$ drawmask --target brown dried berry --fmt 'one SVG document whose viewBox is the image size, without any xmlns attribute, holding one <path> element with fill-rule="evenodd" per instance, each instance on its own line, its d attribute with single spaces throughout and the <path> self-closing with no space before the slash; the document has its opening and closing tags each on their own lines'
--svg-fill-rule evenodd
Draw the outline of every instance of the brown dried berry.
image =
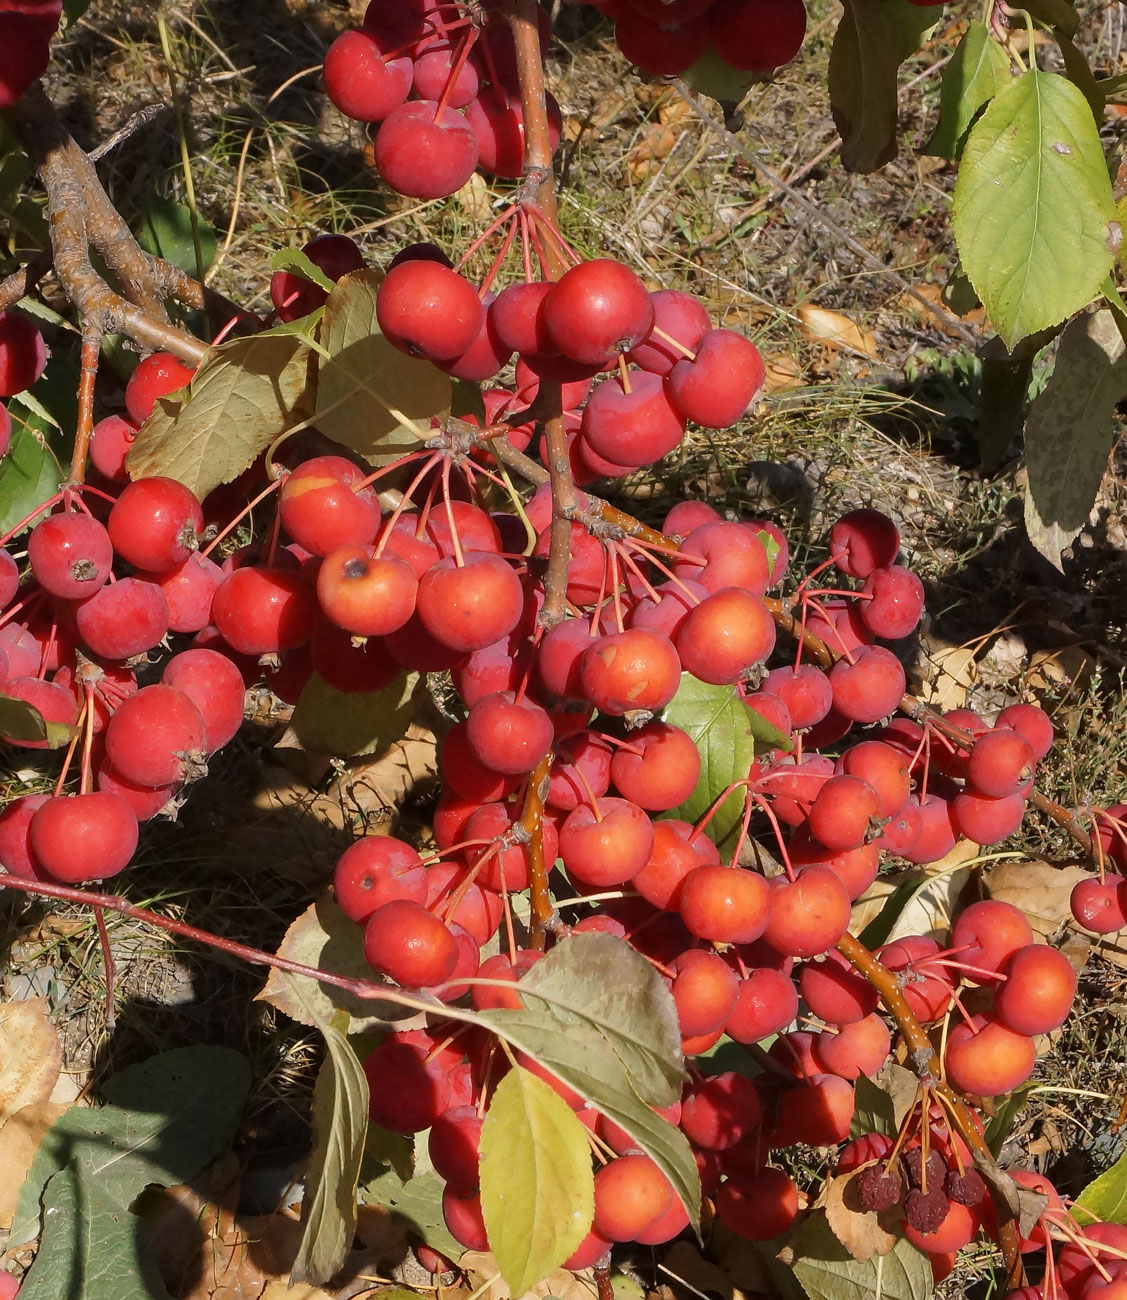
<svg viewBox="0 0 1127 1300">
<path fill-rule="evenodd" d="M 890 1208 L 899 1202 L 902 1190 L 901 1181 L 896 1174 L 876 1164 L 862 1171 L 857 1178 L 857 1196 L 861 1208 L 866 1211 L 882 1211 Z"/>
<path fill-rule="evenodd" d="M 971 1167 L 961 1173 L 957 1170 L 951 1170 L 946 1179 L 945 1190 L 950 1199 L 965 1206 L 972 1207 L 981 1203 L 987 1194 L 986 1183 L 978 1172 Z"/>
<path fill-rule="evenodd" d="M 941 1186 L 937 1185 L 926 1193 L 916 1187 L 909 1191 L 904 1202 L 904 1218 L 909 1225 L 920 1233 L 930 1233 L 935 1231 L 944 1221 L 949 1211 L 950 1203 Z"/>
<path fill-rule="evenodd" d="M 921 1148 L 916 1147 L 905 1152 L 902 1159 L 907 1175 L 910 1187 L 921 1188 L 925 1185 Z M 947 1167 L 941 1155 L 936 1150 L 929 1151 L 926 1167 L 926 1187 L 929 1192 L 934 1188 L 942 1188 L 947 1172 Z"/>
</svg>

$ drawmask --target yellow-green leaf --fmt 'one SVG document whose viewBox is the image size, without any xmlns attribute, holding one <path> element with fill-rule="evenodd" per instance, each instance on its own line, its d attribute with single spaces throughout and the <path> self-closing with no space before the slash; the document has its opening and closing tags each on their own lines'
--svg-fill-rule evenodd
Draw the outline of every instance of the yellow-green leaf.
<svg viewBox="0 0 1127 1300">
<path fill-rule="evenodd" d="M 1127 1154 L 1124 1154 L 1107 1170 L 1084 1188 L 1077 1199 L 1073 1212 L 1082 1224 L 1098 1220 L 1121 1225 L 1127 1224 Z"/>
<path fill-rule="evenodd" d="M 590 1149 L 584 1127 L 561 1097 L 538 1077 L 518 1065 L 498 1084 L 482 1127 L 480 1153 L 480 1179 L 482 1210 L 491 1249 L 513 1297 L 522 1296 L 573 1253 L 589 1231 L 595 1207 Z"/>
<path fill-rule="evenodd" d="M 48 748 L 57 748 L 68 742 L 74 734 L 74 728 L 62 723 L 46 721 L 35 707 L 21 699 L 0 695 L 0 739 L 18 742 L 33 742 L 46 740 Z"/>
<path fill-rule="evenodd" d="M 291 1272 L 291 1282 L 325 1283 L 341 1268 L 352 1245 L 357 1222 L 356 1193 L 368 1121 L 368 1084 L 363 1070 L 344 1033 L 334 1024 L 319 1023 L 328 1050 L 315 1084 L 313 1100 L 315 1143 L 305 1180 L 305 1205 L 303 1235 Z M 341 1022 L 347 1025 L 345 1013 L 338 1013 Z"/>
<path fill-rule="evenodd" d="M 961 263 L 1001 339 L 1011 350 L 1020 339 L 1064 320 L 1096 296 L 1114 261 L 1115 204 L 1095 119 L 1081 91 L 1063 76 L 1031 70 L 1002 88 L 969 131 L 954 195 L 953 227 Z"/>
<path fill-rule="evenodd" d="M 430 362 L 411 357 L 394 347 L 380 332 L 376 315 L 376 299 L 381 277 L 377 271 L 361 270 L 342 277 L 330 294 L 324 310 L 320 339 L 324 351 L 319 372 L 316 412 L 316 425 L 327 435 L 355 451 L 374 464 L 381 464 L 418 449 L 419 441 L 431 435 L 430 419 L 447 415 L 451 404 L 452 380 Z"/>
<path fill-rule="evenodd" d="M 1009 58 L 983 22 L 971 20 L 943 76 L 940 99 L 940 120 L 923 152 L 952 159 L 957 157 L 964 137 L 978 113 L 1012 77 Z"/>
<path fill-rule="evenodd" d="M 184 398 L 160 398 L 152 415 L 142 426 L 126 461 L 132 478 L 162 475 L 178 479 L 201 498 L 214 488 L 237 478 L 286 429 L 304 417 L 310 354 L 306 341 L 295 332 L 272 331 L 229 341 L 212 350 L 197 371 Z"/>
</svg>

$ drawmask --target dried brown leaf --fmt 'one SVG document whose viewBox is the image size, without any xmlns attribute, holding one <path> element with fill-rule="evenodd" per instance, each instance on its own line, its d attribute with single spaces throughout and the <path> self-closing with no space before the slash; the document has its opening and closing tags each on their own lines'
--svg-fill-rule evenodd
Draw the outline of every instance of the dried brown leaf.
<svg viewBox="0 0 1127 1300">
<path fill-rule="evenodd" d="M 930 638 L 922 642 L 914 674 L 918 687 L 916 692 L 924 702 L 943 711 L 962 707 L 966 700 L 968 688 L 978 679 L 974 648 L 958 646 Z"/>
<path fill-rule="evenodd" d="M 693 1242 L 684 1239 L 675 1242 L 658 1268 L 674 1281 L 679 1282 L 696 1294 L 716 1295 L 722 1300 L 741 1300 L 744 1294 L 735 1284 L 731 1275 L 716 1263 L 704 1257 Z"/>
<path fill-rule="evenodd" d="M 0 1230 L 8 1230 L 12 1224 L 19 1192 L 45 1134 L 69 1107 L 65 1104 L 41 1101 L 22 1108 L 9 1116 L 0 1129 Z"/>
<path fill-rule="evenodd" d="M 471 1251 L 462 1255 L 457 1263 L 476 1293 L 488 1300 L 512 1300 L 509 1289 L 500 1275 L 497 1263 L 491 1253 Z M 598 1293 L 590 1269 L 580 1273 L 572 1273 L 561 1268 L 553 1271 L 526 1293 L 525 1297 L 554 1297 L 558 1300 L 594 1300 Z"/>
<path fill-rule="evenodd" d="M 784 356 L 764 357 L 765 371 L 764 388 L 766 392 L 786 391 L 803 386 L 804 381 L 801 369 L 794 357 Z"/>
<path fill-rule="evenodd" d="M 1010 903 L 1026 914 L 1034 933 L 1046 939 L 1072 923 L 1070 900 L 1073 887 L 1090 874 L 1078 866 L 1056 866 L 1042 859 L 1001 861 L 983 872 L 982 883 L 991 898 Z"/>
<path fill-rule="evenodd" d="M 800 325 L 800 330 L 807 339 L 834 350 L 843 349 L 874 359 L 879 356 L 874 333 L 863 331 L 848 317 L 840 313 L 817 307 L 811 304 L 800 304 L 796 310 Z"/>
<path fill-rule="evenodd" d="M 57 1081 L 61 1066 L 61 1048 L 57 1031 L 47 1018 L 47 1002 L 44 997 L 20 1001 L 12 1000 L 0 1006 L 0 1123 L 22 1108 L 49 1099 Z"/>
<path fill-rule="evenodd" d="M 875 1162 L 869 1162 L 850 1173 L 832 1178 L 827 1183 L 820 1198 L 830 1229 L 857 1262 L 864 1262 L 872 1257 L 887 1254 L 893 1247 L 897 1238 L 883 1227 L 876 1212 L 862 1210 L 857 1196 L 856 1179 L 861 1172 Z"/>
</svg>

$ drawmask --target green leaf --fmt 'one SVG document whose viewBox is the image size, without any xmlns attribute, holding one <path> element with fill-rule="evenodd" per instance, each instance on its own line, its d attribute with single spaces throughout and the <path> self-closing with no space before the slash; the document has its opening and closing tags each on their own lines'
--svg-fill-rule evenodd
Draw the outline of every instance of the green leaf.
<svg viewBox="0 0 1127 1300">
<path fill-rule="evenodd" d="M 518 1065 L 503 1078 L 495 1092 L 482 1126 L 480 1148 L 480 1182 L 482 1209 L 490 1247 L 512 1296 L 522 1296 L 573 1254 L 589 1231 L 594 1211 L 594 1191 L 590 1149 L 584 1127 L 566 1102 L 546 1083 Z"/>
<path fill-rule="evenodd" d="M 774 747 L 789 748 L 789 741 L 768 722 L 744 704 L 734 687 L 706 684 L 684 673 L 677 693 L 662 715 L 665 720 L 685 731 L 695 743 L 701 755 L 701 770 L 694 793 L 669 815 L 691 822 L 697 821 L 730 784 L 747 776 L 757 751 Z M 746 794 L 740 790 L 734 792 L 717 811 L 706 828 L 706 832 L 717 844 L 724 841 L 743 815 Z"/>
<path fill-rule="evenodd" d="M 1031 1083 L 1013 1091 L 987 1123 L 985 1131 L 985 1140 L 992 1155 L 997 1159 L 1005 1142 L 1011 1133 L 1016 1117 L 1028 1106 L 1030 1093 L 1035 1084 Z"/>
<path fill-rule="evenodd" d="M 325 305 L 320 339 L 324 352 L 319 371 L 315 424 L 327 435 L 378 465 L 419 449 L 419 440 L 431 436 L 430 420 L 450 411 L 451 379 L 429 362 L 407 356 L 384 338 L 376 320 L 376 295 L 382 278 L 378 272 L 363 269 L 345 276 L 336 284 Z"/>
<path fill-rule="evenodd" d="M 1071 321 L 1062 334 L 1052 375 L 1030 408 L 1025 429 L 1028 476 L 1024 517 L 1031 542 L 1044 557 L 1061 570 L 1061 553 L 1087 523 L 1115 439 L 1113 417 L 1116 404 L 1127 392 L 1127 363 L 1124 342 L 1110 309 L 1100 309 Z"/>
<path fill-rule="evenodd" d="M 24 700 L 0 695 L 0 739 L 18 742 L 32 742 L 46 740 L 49 748 L 58 748 L 70 741 L 76 728 L 57 722 L 47 722 L 38 710 Z"/>
<path fill-rule="evenodd" d="M 425 679 L 416 672 L 400 677 L 379 691 L 364 693 L 345 693 L 329 685 L 316 674 L 312 675 L 303 690 L 291 718 L 289 730 L 302 749 L 344 757 L 381 754 L 402 738 L 409 723 L 417 717 L 426 699 Z"/>
<path fill-rule="evenodd" d="M 335 282 L 301 250 L 285 248 L 276 251 L 269 262 L 272 271 L 287 271 L 313 283 L 328 292 L 333 290 Z"/>
<path fill-rule="evenodd" d="M 704 54 L 682 75 L 682 79 L 689 88 L 705 95 L 722 104 L 739 104 L 754 83 L 768 79 L 759 74 L 745 72 L 732 67 L 716 50 L 713 46 L 709 45 Z"/>
<path fill-rule="evenodd" d="M 700 1187 L 695 1163 L 684 1135 L 654 1111 L 679 1095 L 684 1074 L 674 1005 L 667 989 L 647 962 L 620 940 L 602 934 L 577 934 L 563 941 L 519 982 L 527 1005 L 521 1010 L 498 1009 L 479 1013 L 475 1018 L 535 1060 L 626 1131 L 662 1167 L 695 1225 L 699 1221 Z"/>
<path fill-rule="evenodd" d="M 126 461 L 132 478 L 162 475 L 178 479 L 201 498 L 218 485 L 235 480 L 286 429 L 303 418 L 309 379 L 309 350 L 300 335 L 271 331 L 229 341 L 210 351 L 191 382 L 186 398 L 160 398 L 153 413 L 142 426 Z"/>
<path fill-rule="evenodd" d="M 92 0 L 63 0 L 63 9 L 66 19 L 67 30 L 86 12 Z"/>
<path fill-rule="evenodd" d="M 450 413 L 454 416 L 463 419 L 475 419 L 484 425 L 485 419 L 485 404 L 480 384 L 455 378 L 452 382 Z"/>
<path fill-rule="evenodd" d="M 855 1139 L 870 1133 L 892 1136 L 896 1134 L 896 1122 L 892 1096 L 864 1074 L 860 1074 L 855 1082 L 855 1106 L 850 1128 L 850 1138 Z"/>
<path fill-rule="evenodd" d="M 20 1292 L 30 1300 L 58 1300 L 62 1296 L 150 1297 L 145 1263 L 138 1258 L 137 1222 L 129 1213 L 130 1204 L 148 1184 L 173 1185 L 187 1181 L 226 1146 L 232 1136 L 250 1084 L 250 1068 L 245 1056 L 225 1048 L 201 1046 L 169 1050 L 108 1080 L 103 1090 L 111 1103 L 99 1109 L 72 1108 L 47 1132 L 19 1194 L 9 1245 L 22 1244 L 41 1235 L 39 1251 Z"/>
<path fill-rule="evenodd" d="M 532 967 L 520 982 L 521 993 L 546 1002 L 556 1015 L 586 1022 L 613 1047 L 641 1100 L 654 1107 L 668 1106 L 680 1097 L 685 1076 L 676 1006 L 665 982 L 646 959 L 628 944 L 608 934 L 572 934 Z"/>
<path fill-rule="evenodd" d="M 991 338 L 981 350 L 980 411 L 977 435 L 979 455 L 984 473 L 992 473 L 1001 465 L 1010 446 L 1021 433 L 1024 423 L 1026 400 L 1032 373 L 1035 353 L 1022 343 L 1011 355 L 997 338 Z"/>
<path fill-rule="evenodd" d="M 897 75 L 900 64 L 921 46 L 926 32 L 943 16 L 942 5 L 921 7 L 904 0 L 844 0 L 844 8 L 832 45 L 828 74 L 832 116 L 842 139 L 841 161 L 849 171 L 872 172 L 897 156 Z"/>
<path fill-rule="evenodd" d="M 1123 1153 L 1113 1166 L 1087 1185 L 1077 1198 L 1073 1211 L 1081 1224 L 1098 1220 L 1121 1225 L 1127 1224 L 1127 1153 Z"/>
<path fill-rule="evenodd" d="M 325 895 L 307 908 L 288 928 L 277 953 L 280 957 L 330 973 L 355 979 L 374 980 L 374 972 L 363 956 L 363 930 L 342 911 L 332 897 Z M 321 984 L 308 977 L 272 969 L 257 999 L 267 1002 L 298 1023 L 311 1027 L 330 1020 L 340 1010 L 350 1015 L 349 1033 L 367 1032 L 410 1014 L 399 1007 L 376 1000 L 358 998 L 329 984 Z"/>
<path fill-rule="evenodd" d="M 1011 351 L 1020 339 L 1063 320 L 1095 297 L 1115 258 L 1110 228 L 1116 217 L 1112 190 L 1095 121 L 1081 91 L 1062 76 L 1031 70 L 1003 87 L 972 127 L 965 147 L 954 194 L 953 225 L 961 263 L 1000 337 Z"/>
<path fill-rule="evenodd" d="M 146 1253 L 137 1249 L 137 1222 L 113 1193 L 82 1179 L 70 1165 L 53 1175 L 47 1184 L 43 1199 L 45 1217 L 37 1255 L 18 1293 L 33 1300 L 80 1300 L 99 1300 L 111 1292 L 115 1300 L 170 1300 L 168 1292 Z"/>
<path fill-rule="evenodd" d="M 324 1022 L 319 1026 L 326 1042 L 327 1053 L 315 1084 L 312 1109 L 316 1141 L 305 1178 L 304 1231 L 291 1271 L 291 1283 L 307 1282 L 319 1285 L 329 1280 L 343 1265 L 352 1245 L 357 1222 L 356 1195 L 368 1121 L 368 1088 L 366 1076 L 343 1031 Z"/>
<path fill-rule="evenodd" d="M 934 1283 L 929 1257 L 900 1236 L 888 1254 L 872 1257 L 863 1263 L 855 1260 L 830 1229 L 823 1210 L 817 1210 L 807 1217 L 789 1242 L 788 1249 L 794 1255 L 793 1271 L 810 1300 L 870 1300 L 877 1295 L 883 1300 L 928 1300 L 933 1295 Z"/>
<path fill-rule="evenodd" d="M 202 268 L 197 266 L 192 224 L 192 210 L 186 205 L 150 191 L 143 206 L 138 233 L 138 242 L 148 252 L 163 259 L 193 277 L 210 267 L 217 253 L 216 231 L 201 217 L 196 217 L 201 249 Z"/>
<path fill-rule="evenodd" d="M 407 1226 L 428 1245 L 455 1261 L 464 1249 L 452 1236 L 446 1226 L 442 1210 L 442 1198 L 445 1182 L 433 1169 L 429 1160 L 427 1131 L 414 1136 L 414 1158 L 415 1174 L 405 1179 L 397 1169 L 402 1159 L 392 1156 L 375 1164 L 366 1160 L 362 1169 L 359 1197 L 363 1203 L 383 1205 L 406 1222 Z"/>
<path fill-rule="evenodd" d="M 923 152 L 951 159 L 957 158 L 964 138 L 975 118 L 982 109 L 1012 77 L 1010 60 L 983 22 L 971 20 L 943 76 L 940 100 L 940 120 Z"/>
<path fill-rule="evenodd" d="M 57 491 L 62 477 L 57 462 L 44 442 L 28 427 L 14 428 L 9 452 L 0 460 L 0 532 L 7 533 L 35 511 L 36 507 L 50 500 Z"/>
</svg>

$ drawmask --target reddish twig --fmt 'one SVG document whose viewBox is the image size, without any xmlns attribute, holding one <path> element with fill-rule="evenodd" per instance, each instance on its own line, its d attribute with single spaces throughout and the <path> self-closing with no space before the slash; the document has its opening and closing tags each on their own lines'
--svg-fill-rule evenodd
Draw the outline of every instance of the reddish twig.
<svg viewBox="0 0 1127 1300">
<path fill-rule="evenodd" d="M 973 1153 L 976 1164 L 985 1168 L 990 1176 L 987 1180 L 998 1211 L 999 1239 L 1007 1272 L 1008 1285 L 1012 1288 L 1023 1286 L 1025 1281 L 1020 1249 L 1020 1238 L 1010 1208 L 995 1190 L 996 1185 L 1007 1176 L 998 1168 L 966 1102 L 946 1081 L 941 1062 L 930 1039 L 906 1001 L 897 975 L 889 971 L 858 938 L 848 932 L 837 945 L 837 949 L 877 991 L 885 1007 L 895 1020 L 908 1049 L 908 1058 L 912 1068 L 924 1087 L 932 1089 L 943 1096 L 960 1135 Z M 925 1104 L 924 1124 L 928 1124 Z"/>
</svg>

